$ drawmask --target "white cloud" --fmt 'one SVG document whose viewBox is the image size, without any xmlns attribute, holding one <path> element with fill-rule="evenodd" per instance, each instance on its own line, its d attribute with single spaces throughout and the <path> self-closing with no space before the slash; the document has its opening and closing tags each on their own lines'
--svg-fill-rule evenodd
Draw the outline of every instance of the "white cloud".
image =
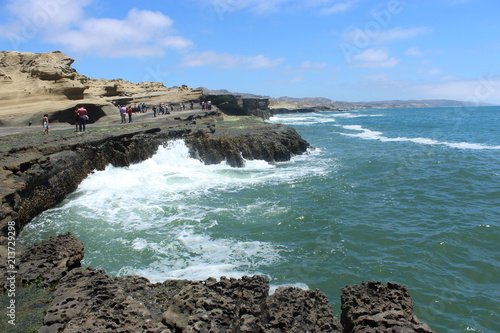
<svg viewBox="0 0 500 333">
<path fill-rule="evenodd" d="M 192 45 L 191 41 L 175 34 L 173 27 L 173 20 L 161 13 L 145 10 L 131 9 L 124 20 L 100 18 L 84 20 L 76 29 L 51 37 L 51 41 L 64 45 L 75 52 L 84 53 L 96 53 L 102 56 L 115 57 L 127 57 L 160 56 L 164 54 L 167 49 L 184 49 Z"/>
<path fill-rule="evenodd" d="M 396 58 L 390 57 L 388 52 L 386 50 L 378 48 L 373 48 L 371 49 L 367 49 L 353 56 L 352 58 L 355 67 L 370 68 L 386 68 L 395 67 L 399 62 Z"/>
<path fill-rule="evenodd" d="M 11 22 L 12 29 L 17 29 L 24 25 L 30 25 L 42 30 L 53 29 L 57 29 L 62 27 L 66 27 L 84 17 L 84 8 L 88 6 L 93 0 L 70 1 L 64 0 L 26 0 L 22 1 L 16 0 L 7 0 L 4 10 L 12 14 L 16 19 Z"/>
<path fill-rule="evenodd" d="M 13 50 L 18 50 L 20 46 L 36 39 L 46 40 L 48 36 L 55 35 L 68 29 L 73 23 L 80 22 L 84 16 L 84 8 L 90 4 L 93 0 L 84 0 L 76 2 L 64 0 L 26 0 L 22 1 L 14 0 L 7 0 L 1 9 L 3 15 L 6 19 L 6 23 L 0 26 L 0 39 L 5 39 L 10 41 Z"/>
<path fill-rule="evenodd" d="M 421 96 L 429 96 L 426 98 L 437 98 L 452 99 L 462 101 L 478 103 L 489 103 L 496 104 L 500 103 L 500 77 L 494 77 L 491 75 L 478 78 L 474 80 L 467 80 L 455 78 L 448 78 L 447 80 L 435 81 L 414 86 L 413 90 Z"/>
<path fill-rule="evenodd" d="M 351 10 L 354 5 L 359 1 L 356 0 L 348 0 L 346 1 L 338 2 L 332 5 L 331 5 L 327 8 L 322 9 L 320 12 L 325 15 L 336 14 L 342 13 Z"/>
<path fill-rule="evenodd" d="M 366 28 L 364 29 L 355 26 L 350 28 L 345 32 L 343 37 L 346 42 L 355 47 L 362 48 L 371 45 L 377 45 L 388 44 L 395 41 L 407 39 L 432 32 L 432 29 L 424 27 L 405 29 L 399 27 L 386 30 L 375 30 Z"/>
<path fill-rule="evenodd" d="M 326 62 L 320 62 L 304 61 L 300 66 L 299 68 L 302 70 L 309 71 L 316 71 L 325 69 L 328 65 Z"/>
<path fill-rule="evenodd" d="M 158 11 L 131 9 L 124 19 L 96 18 L 85 15 L 85 8 L 95 0 L 83 0 L 76 2 L 64 0 L 38 0 L 16 1 L 10 0 L 5 9 L 9 11 L 15 19 L 8 36 L 14 46 L 28 42 L 35 38 L 57 45 L 62 48 L 78 53 L 90 53 L 108 57 L 131 57 L 160 56 L 165 54 L 167 49 L 185 50 L 193 44 L 190 40 L 178 35 L 173 27 L 174 21 L 169 17 Z"/>
<path fill-rule="evenodd" d="M 426 27 L 421 27 L 417 28 L 405 29 L 397 27 L 389 30 L 381 31 L 375 38 L 375 44 L 387 44 L 393 41 L 398 40 L 402 40 L 430 33 L 433 29 Z"/>
<path fill-rule="evenodd" d="M 213 66 L 228 69 L 232 68 L 249 69 L 265 69 L 277 67 L 284 62 L 284 58 L 272 59 L 262 55 L 251 56 L 243 55 L 238 55 L 223 53 L 218 53 L 214 51 L 203 51 L 205 52 L 190 53 L 185 55 L 181 62 L 181 66 L 186 67 L 190 67 Z"/>
<path fill-rule="evenodd" d="M 417 57 L 425 55 L 424 54 L 424 52 L 418 47 L 412 47 L 408 49 L 405 52 L 406 55 L 413 56 Z"/>
</svg>

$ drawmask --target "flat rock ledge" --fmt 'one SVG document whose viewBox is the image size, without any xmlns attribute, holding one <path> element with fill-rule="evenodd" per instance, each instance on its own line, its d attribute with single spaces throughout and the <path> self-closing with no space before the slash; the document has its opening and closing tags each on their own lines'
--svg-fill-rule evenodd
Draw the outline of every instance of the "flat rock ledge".
<svg viewBox="0 0 500 333">
<path fill-rule="evenodd" d="M 35 304 L 31 307 L 44 307 L 43 318 L 39 320 L 18 310 L 17 317 L 25 316 L 32 321 L 30 328 L 42 333 L 57 332 L 233 332 L 413 332 L 427 333 L 434 332 L 425 324 L 421 323 L 413 313 L 412 301 L 407 287 L 392 283 L 364 282 L 360 285 L 348 286 L 342 289 L 342 316 L 340 322 L 335 316 L 326 296 L 320 290 L 306 290 L 290 287 L 279 287 L 273 295 L 269 295 L 269 282 L 262 276 L 246 276 L 239 279 L 223 277 L 219 279 L 210 278 L 204 281 L 168 280 L 161 283 L 151 283 L 146 278 L 137 276 L 109 277 L 105 271 L 81 266 L 84 250 L 83 244 L 71 233 L 52 237 L 21 251 L 16 284 L 18 289 L 34 288 L 38 294 L 45 293 L 45 304 Z M 0 268 L 2 285 L 2 298 L 6 298 L 7 290 L 12 287 L 6 279 L 5 257 L 1 260 Z"/>
</svg>

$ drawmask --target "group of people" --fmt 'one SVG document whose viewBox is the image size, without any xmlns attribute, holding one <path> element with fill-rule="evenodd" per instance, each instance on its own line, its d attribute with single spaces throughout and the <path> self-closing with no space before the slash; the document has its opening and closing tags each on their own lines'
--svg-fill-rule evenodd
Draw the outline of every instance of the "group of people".
<svg viewBox="0 0 500 333">
<path fill-rule="evenodd" d="M 128 123 L 132 123 L 132 116 L 134 112 L 138 112 L 145 113 L 147 110 L 147 105 L 144 103 L 140 103 L 133 106 L 135 107 L 129 106 L 127 107 L 122 105 L 118 105 L 118 109 L 121 117 L 121 123 L 127 123 L 127 114 L 128 116 Z M 75 117 L 75 131 L 80 132 L 85 131 L 86 125 L 89 119 L 88 112 L 83 106 L 80 106 L 75 109 L 74 119 Z M 162 104 L 152 106 L 152 108 L 155 118 L 157 114 L 170 114 L 169 109 L 173 112 L 175 108 L 174 104 L 166 105 Z M 47 113 L 42 118 L 43 134 L 49 134 L 49 117 Z M 211 110 L 211 101 L 202 101 L 200 102 L 202 110 Z M 180 111 L 185 110 L 185 105 L 181 102 L 178 109 Z M 191 110 L 194 109 L 194 102 L 190 100 L 189 104 Z"/>
<path fill-rule="evenodd" d="M 127 119 L 127 113 L 128 115 L 128 122 L 130 123 L 132 122 L 132 118 L 133 110 L 131 106 L 125 107 L 127 106 L 119 105 L 118 108 L 121 118 L 121 123 L 127 123 L 126 117 Z"/>
<path fill-rule="evenodd" d="M 85 131 L 85 129 L 88 119 L 89 119 L 87 110 L 82 106 L 80 106 L 75 109 L 74 119 L 75 117 L 75 130 L 76 132 L 81 131 L 79 132 Z M 49 134 L 49 118 L 48 114 L 44 114 L 42 121 L 43 130 L 42 133 L 45 134 Z M 31 126 L 31 121 L 30 124 Z"/>
<path fill-rule="evenodd" d="M 205 101 L 201 101 L 201 104 L 200 102 L 202 109 L 203 110 L 211 110 L 212 106 L 212 104 L 210 100 L 206 102 Z"/>
<path fill-rule="evenodd" d="M 159 104 L 161 105 L 153 105 L 152 108 L 154 117 L 155 117 L 160 114 L 164 115 L 165 114 L 170 114 L 169 110 L 167 106 L 163 104 Z M 172 106 L 171 109 L 172 111 Z"/>
<path fill-rule="evenodd" d="M 154 104 L 151 108 L 153 112 L 153 116 L 169 114 L 175 110 L 180 111 L 186 110 L 186 105 L 182 102 L 177 104 L 171 103 L 167 105 L 166 103 Z M 126 123 L 126 115 L 124 118 L 124 114 L 129 114 L 129 122 L 132 122 L 131 118 L 132 114 L 137 112 L 144 113 L 148 110 L 146 103 L 140 103 L 130 107 L 126 107 L 126 112 L 123 111 L 123 106 L 118 106 L 122 118 L 122 123 Z M 189 106 L 192 111 L 194 108 L 194 102 L 190 100 Z M 209 105 L 211 105 L 209 101 L 207 105 Z M 207 110 L 209 110 L 208 106 L 207 106 Z"/>
<path fill-rule="evenodd" d="M 85 131 L 86 124 L 89 119 L 88 113 L 86 109 L 82 106 L 79 106 L 75 111 L 75 130 L 76 132 L 81 131 L 79 132 Z"/>
</svg>

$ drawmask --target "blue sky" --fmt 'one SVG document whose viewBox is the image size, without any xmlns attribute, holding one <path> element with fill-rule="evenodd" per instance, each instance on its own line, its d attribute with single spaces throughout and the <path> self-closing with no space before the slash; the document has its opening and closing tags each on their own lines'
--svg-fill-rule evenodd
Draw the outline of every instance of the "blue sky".
<svg viewBox="0 0 500 333">
<path fill-rule="evenodd" d="M 46 52 L 59 50 L 76 60 L 73 66 L 82 74 L 95 78 L 122 78 L 133 82 L 162 81 L 167 87 L 184 85 L 251 93 L 275 97 L 324 97 L 339 101 L 371 101 L 393 99 L 427 99 L 442 98 L 496 104 L 500 104 L 500 1 L 496 0 L 269 0 L 149 0 L 140 1 L 118 0 L 0 0 L 0 49 L 27 52 Z"/>
</svg>

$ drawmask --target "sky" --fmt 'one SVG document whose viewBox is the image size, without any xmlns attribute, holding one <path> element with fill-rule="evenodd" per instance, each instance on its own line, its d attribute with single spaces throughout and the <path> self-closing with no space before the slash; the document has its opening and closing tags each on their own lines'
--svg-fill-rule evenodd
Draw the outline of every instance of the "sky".
<svg viewBox="0 0 500 333">
<path fill-rule="evenodd" d="M 59 50 L 75 60 L 73 66 L 79 73 L 93 78 L 122 79 L 133 82 L 160 81 L 168 87 L 186 85 L 194 88 L 203 87 L 276 97 L 321 97 L 347 102 L 419 99 L 449 99 L 500 105 L 500 1 L 496 0 L 233 0 L 78 0 L 0 0 L 0 50 L 43 53 Z"/>
</svg>

